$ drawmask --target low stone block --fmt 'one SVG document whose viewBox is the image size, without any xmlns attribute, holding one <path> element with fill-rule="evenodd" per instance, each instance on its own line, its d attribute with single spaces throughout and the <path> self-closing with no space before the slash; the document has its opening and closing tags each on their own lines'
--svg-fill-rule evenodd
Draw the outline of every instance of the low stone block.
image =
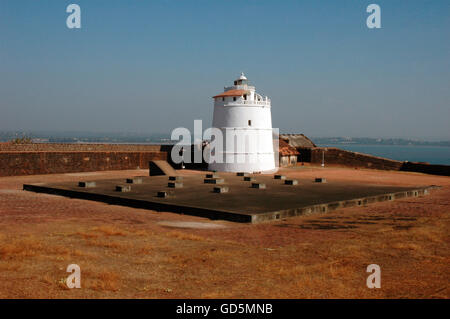
<svg viewBox="0 0 450 319">
<path fill-rule="evenodd" d="M 215 184 L 222 184 L 224 183 L 224 179 L 222 178 L 206 178 L 208 179 L 204 179 L 204 183 Z"/>
<path fill-rule="evenodd" d="M 214 187 L 214 193 L 227 193 L 229 191 L 229 187 L 227 186 L 220 186 L 218 187 Z"/>
<path fill-rule="evenodd" d="M 252 188 L 263 189 L 267 188 L 265 187 L 267 186 L 263 183 L 252 183 Z"/>
<path fill-rule="evenodd" d="M 173 195 L 173 193 L 168 191 L 158 191 L 157 193 L 157 197 L 161 198 L 165 198 L 172 197 Z"/>
<path fill-rule="evenodd" d="M 238 176 L 249 176 L 249 173 L 239 172 L 235 174 Z"/>
<path fill-rule="evenodd" d="M 136 177 L 132 178 L 128 178 L 126 179 L 126 183 L 131 184 L 142 184 L 143 180 L 141 177 Z"/>
<path fill-rule="evenodd" d="M 285 180 L 285 184 L 288 185 L 296 185 L 298 184 L 298 180 L 292 179 L 294 180 Z"/>
<path fill-rule="evenodd" d="M 282 175 L 274 175 L 274 179 L 276 179 L 285 180 L 286 178 L 286 176 Z"/>
<path fill-rule="evenodd" d="M 181 188 L 183 187 L 183 183 L 179 182 L 169 182 L 168 185 L 168 187 L 173 188 Z"/>
<path fill-rule="evenodd" d="M 315 182 L 318 183 L 326 183 L 326 181 L 327 183 L 326 178 L 315 178 Z"/>
<path fill-rule="evenodd" d="M 121 192 L 130 192 L 131 190 L 131 186 L 127 185 L 117 185 L 115 189 L 116 191 Z"/>
<path fill-rule="evenodd" d="M 169 176 L 169 180 L 174 181 L 182 181 L 183 179 L 183 177 L 181 176 Z"/>
<path fill-rule="evenodd" d="M 219 178 L 219 175 L 215 173 L 211 173 L 213 174 L 206 174 L 206 178 L 211 178 L 209 179 L 214 178 Z"/>
<path fill-rule="evenodd" d="M 92 188 L 96 187 L 96 182 L 90 181 L 81 181 L 83 182 L 79 182 L 78 185 L 80 187 L 88 188 Z"/>
<path fill-rule="evenodd" d="M 253 182 L 257 180 L 253 177 L 248 176 L 244 176 L 243 180 L 246 181 L 252 181 Z"/>
</svg>

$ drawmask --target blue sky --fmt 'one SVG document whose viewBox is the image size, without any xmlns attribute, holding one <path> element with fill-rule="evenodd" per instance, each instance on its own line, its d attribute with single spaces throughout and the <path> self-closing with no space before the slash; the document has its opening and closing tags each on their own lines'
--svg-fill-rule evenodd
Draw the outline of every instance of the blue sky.
<svg viewBox="0 0 450 319">
<path fill-rule="evenodd" d="M 228 85 L 243 71 L 258 91 L 272 98 L 273 125 L 283 132 L 304 133 L 311 136 L 406 137 L 450 139 L 450 1 L 375 1 L 348 0 L 332 1 L 212 1 L 146 1 L 142 0 L 114 1 L 0 0 L 0 130 L 54 130 L 138 132 L 144 133 L 167 132 L 178 126 L 193 128 L 193 119 L 204 119 L 204 125 L 211 125 L 213 106 L 211 97 Z M 82 28 L 77 30 L 66 28 L 66 8 L 71 2 L 81 6 Z M 381 6 L 381 29 L 368 29 L 366 25 L 366 8 L 371 2 Z"/>
</svg>

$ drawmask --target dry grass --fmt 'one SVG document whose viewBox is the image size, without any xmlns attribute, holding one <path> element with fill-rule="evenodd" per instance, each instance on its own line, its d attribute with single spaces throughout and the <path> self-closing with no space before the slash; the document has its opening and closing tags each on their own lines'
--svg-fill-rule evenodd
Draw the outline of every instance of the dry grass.
<svg viewBox="0 0 450 319">
<path fill-rule="evenodd" d="M 137 248 L 136 253 L 138 255 L 146 255 L 151 254 L 154 248 L 154 246 L 149 244 L 145 244 Z"/>
<path fill-rule="evenodd" d="M 89 232 L 77 232 L 73 234 L 81 237 L 87 240 L 94 239 L 100 237 L 100 234 Z"/>
<path fill-rule="evenodd" d="M 410 230 L 410 234 L 415 240 L 427 242 L 438 243 L 448 242 L 448 229 L 445 229 L 444 225 L 425 225 L 418 227 L 416 227 Z"/>
<path fill-rule="evenodd" d="M 86 285 L 86 288 L 101 292 L 104 291 L 111 291 L 115 292 L 119 290 L 120 284 L 120 278 L 119 274 L 113 271 L 108 270 L 104 270 L 94 274 L 94 275 L 89 277 L 82 282 Z"/>
<path fill-rule="evenodd" d="M 0 272 L 8 272 L 6 271 L 18 272 L 21 268 L 21 263 L 19 262 L 15 262 L 11 260 L 7 260 L 7 262 L 1 261 L 0 262 Z"/>
<path fill-rule="evenodd" d="M 10 201 L 0 199 L 0 298 L 262 298 L 449 298 L 450 228 L 450 179 L 448 185 L 427 197 L 403 200 L 341 210 L 322 215 L 300 217 L 278 222 L 249 225 L 230 223 L 223 229 L 190 229 L 170 230 L 157 224 L 162 220 L 193 221 L 208 222 L 194 217 L 148 211 L 71 199 L 27 194 L 30 208 L 21 212 L 16 210 L 19 195 L 15 194 Z M 359 172 L 351 172 L 351 176 L 369 180 L 382 175 L 383 181 L 399 185 L 443 183 L 441 177 L 402 174 Z M 380 264 L 382 272 L 382 289 L 368 289 L 366 285 L 366 266 L 373 263 Z M 81 266 L 81 289 L 68 289 L 65 283 L 67 266 L 73 263 Z M 332 171 L 323 170 L 323 177 L 336 180 L 340 171 L 350 176 L 346 170 Z M 341 227 L 325 229 L 311 228 L 312 224 L 356 227 L 350 228 Z M 318 172 L 307 173 L 314 177 Z M 15 214 L 5 214 L 11 209 Z"/>
<path fill-rule="evenodd" d="M 119 228 L 112 225 L 101 225 L 103 226 L 95 227 L 92 230 L 100 233 L 106 236 L 126 236 L 127 234 L 127 232 Z"/>
<path fill-rule="evenodd" d="M 205 241 L 208 240 L 204 237 L 193 234 L 191 234 L 179 231 L 172 231 L 167 233 L 166 232 L 166 236 L 182 240 L 199 241 Z"/>
<path fill-rule="evenodd" d="M 124 249 L 125 246 L 122 244 L 118 242 L 107 241 L 103 240 L 86 240 L 85 242 L 87 246 L 98 247 L 112 249 L 119 250 Z"/>
<path fill-rule="evenodd" d="M 30 257 L 34 256 L 42 251 L 43 245 L 41 241 L 32 236 L 30 236 L 23 238 L 5 238 L 3 242 L 0 245 L 0 255 L 1 259 L 21 259 L 26 257 Z"/>
</svg>

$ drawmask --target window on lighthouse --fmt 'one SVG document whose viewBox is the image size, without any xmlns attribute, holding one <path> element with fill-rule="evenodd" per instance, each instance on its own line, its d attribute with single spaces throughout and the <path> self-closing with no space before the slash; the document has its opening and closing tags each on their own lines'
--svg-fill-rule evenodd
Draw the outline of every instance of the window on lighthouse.
<svg viewBox="0 0 450 319">
<path fill-rule="evenodd" d="M 251 120 L 248 120 L 248 126 L 251 126 Z"/>
<path fill-rule="evenodd" d="M 236 97 L 233 97 L 233 101 L 236 101 Z"/>
</svg>

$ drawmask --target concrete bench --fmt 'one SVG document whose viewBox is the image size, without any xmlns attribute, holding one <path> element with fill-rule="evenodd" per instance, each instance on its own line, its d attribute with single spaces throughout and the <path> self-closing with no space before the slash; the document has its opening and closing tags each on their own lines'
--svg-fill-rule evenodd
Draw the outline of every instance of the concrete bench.
<svg viewBox="0 0 450 319">
<path fill-rule="evenodd" d="M 173 193 L 172 192 L 164 191 L 158 191 L 157 193 L 157 197 L 162 198 L 164 198 L 173 197 Z"/>
<path fill-rule="evenodd" d="M 222 178 L 206 178 L 208 179 L 204 179 L 204 183 L 213 184 L 222 184 L 224 183 L 224 179 Z"/>
<path fill-rule="evenodd" d="M 128 178 L 126 179 L 126 183 L 131 184 L 142 184 L 143 180 L 142 177 L 136 177 L 132 178 Z"/>
<path fill-rule="evenodd" d="M 131 186 L 127 185 L 117 185 L 115 189 L 118 192 L 130 192 L 131 190 Z"/>
<path fill-rule="evenodd" d="M 252 183 L 252 188 L 263 189 L 267 188 L 265 187 L 267 186 L 263 183 Z"/>
<path fill-rule="evenodd" d="M 239 172 L 235 174 L 237 175 L 235 176 L 249 176 L 249 173 Z"/>
<path fill-rule="evenodd" d="M 227 193 L 229 191 L 229 187 L 227 186 L 220 186 L 218 187 L 214 187 L 213 191 L 215 192 L 213 193 Z"/>
<path fill-rule="evenodd" d="M 88 188 L 92 188 L 96 187 L 96 182 L 90 181 L 82 181 L 84 182 L 79 182 L 78 185 L 79 187 Z"/>
<path fill-rule="evenodd" d="M 285 184 L 288 185 L 298 185 L 298 180 L 292 179 L 294 180 L 285 180 Z"/>
<path fill-rule="evenodd" d="M 183 183 L 174 181 L 175 182 L 169 182 L 168 185 L 169 188 L 181 188 L 183 187 Z"/>
</svg>

